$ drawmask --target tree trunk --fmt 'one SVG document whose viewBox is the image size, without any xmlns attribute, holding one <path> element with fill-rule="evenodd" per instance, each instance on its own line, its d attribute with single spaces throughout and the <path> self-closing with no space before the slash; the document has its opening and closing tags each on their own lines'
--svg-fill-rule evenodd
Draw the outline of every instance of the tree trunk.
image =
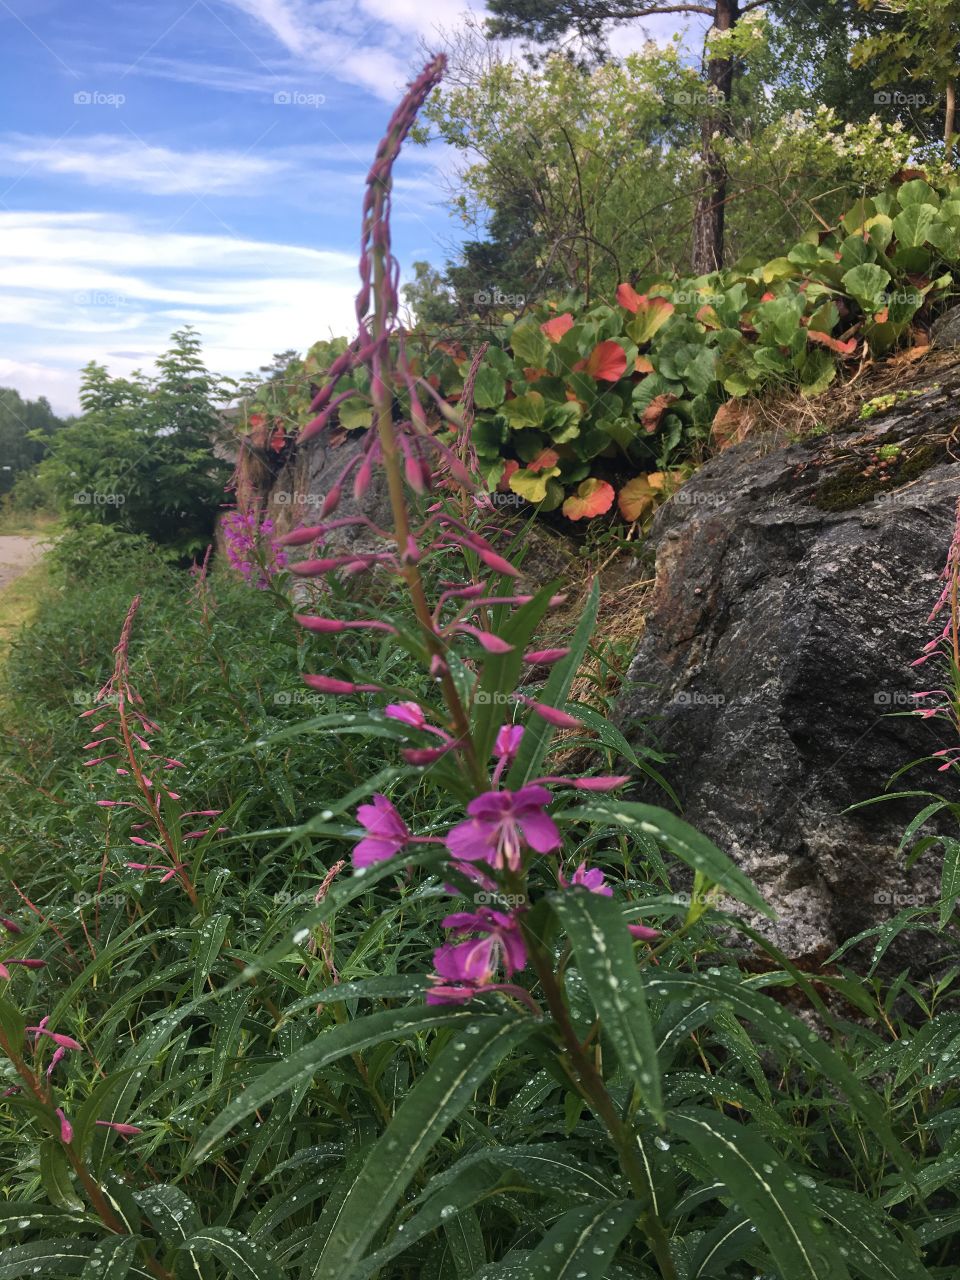
<svg viewBox="0 0 960 1280">
<path fill-rule="evenodd" d="M 950 78 L 946 85 L 946 99 L 944 132 L 945 158 L 948 163 L 952 163 L 952 156 L 954 143 L 956 108 L 956 81 Z"/>
<path fill-rule="evenodd" d="M 729 137 L 730 124 L 727 106 L 731 98 L 734 67 L 731 59 L 713 58 L 708 62 L 705 84 L 707 93 L 716 100 L 718 109 L 706 112 L 701 127 L 701 153 L 703 165 L 703 187 L 697 201 L 694 220 L 693 269 L 696 274 L 705 274 L 722 267 L 724 254 L 724 218 L 727 189 L 727 172 L 725 163 L 715 150 L 713 139 L 714 131 Z M 738 0 L 716 0 L 713 28 L 717 31 L 731 31 L 739 17 Z"/>
</svg>

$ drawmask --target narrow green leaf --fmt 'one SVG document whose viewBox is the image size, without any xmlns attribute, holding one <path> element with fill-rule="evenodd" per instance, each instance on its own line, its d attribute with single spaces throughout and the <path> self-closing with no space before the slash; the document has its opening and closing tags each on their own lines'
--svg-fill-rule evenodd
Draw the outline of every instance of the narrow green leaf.
<svg viewBox="0 0 960 1280">
<path fill-rule="evenodd" d="M 382 1012 L 334 1027 L 286 1059 L 268 1068 L 252 1082 L 211 1123 L 200 1137 L 190 1157 L 190 1165 L 195 1166 L 213 1146 L 237 1124 L 259 1108 L 297 1085 L 306 1077 L 311 1077 L 331 1062 L 385 1040 L 402 1040 L 435 1027 L 483 1021 L 473 1011 L 442 1006 L 416 1006 Z"/>
<path fill-rule="evenodd" d="M 939 909 L 939 927 L 942 932 L 954 913 L 958 896 L 960 896 L 960 841 L 945 837 L 941 840 L 944 847 L 944 856 L 941 879 L 941 895 Z"/>
<path fill-rule="evenodd" d="M 195 999 L 200 997 L 205 982 L 218 956 L 231 921 L 230 915 L 224 913 L 216 913 L 203 922 L 194 952 L 195 968 L 193 980 L 193 995 Z"/>
<path fill-rule="evenodd" d="M 114 1236 L 102 1240 L 95 1245 L 81 1275 L 81 1280 L 124 1280 L 133 1273 L 131 1269 L 137 1254 L 139 1239 L 134 1236 Z M 141 1271 L 138 1267 L 138 1274 L 150 1274 Z"/>
<path fill-rule="evenodd" d="M 350 1280 L 355 1268 L 443 1131 L 468 1103 L 478 1086 L 513 1048 L 536 1031 L 540 1024 L 532 1019 L 517 1020 L 510 1017 L 477 1018 L 474 1014 L 469 1023 L 444 1046 L 429 1070 L 408 1093 L 384 1134 L 367 1154 L 341 1204 L 315 1266 L 309 1271 L 310 1257 L 306 1258 L 305 1274 L 317 1280 Z"/>
<path fill-rule="evenodd" d="M 662 843 L 674 856 L 701 873 L 735 899 L 770 917 L 775 915 L 752 883 L 719 848 L 689 824 L 662 808 L 635 802 L 612 800 L 593 800 L 575 809 L 567 810 L 561 815 L 569 820 L 611 823 L 652 836 Z"/>
<path fill-rule="evenodd" d="M 795 1172 L 751 1128 L 736 1123 L 717 1112 L 697 1108 L 669 1114 L 670 1128 L 695 1148 L 698 1158 L 719 1178 L 763 1240 L 783 1280 L 850 1280 L 848 1271 L 813 1202 Z"/>
<path fill-rule="evenodd" d="M 213 1255 L 224 1269 L 238 1280 L 286 1280 L 279 1266 L 271 1260 L 263 1250 L 240 1232 L 226 1227 L 203 1228 L 191 1235 L 180 1248 L 179 1252 L 197 1256 Z"/>
<path fill-rule="evenodd" d="M 670 973 L 659 971 L 646 980 L 647 993 L 680 1001 L 690 997 L 703 1001 L 704 1017 L 711 1001 L 728 1006 L 738 1016 L 752 1023 L 771 1046 L 788 1051 L 792 1058 L 812 1063 L 822 1075 L 837 1087 L 866 1122 L 869 1130 L 882 1142 L 889 1155 L 904 1169 L 911 1169 L 911 1161 L 894 1134 L 880 1098 L 856 1077 L 827 1043 L 773 1000 L 743 983 L 734 981 L 721 975 Z"/>
<path fill-rule="evenodd" d="M 0 1251 L 0 1280 L 22 1280 L 39 1276 L 45 1278 L 52 1275 L 80 1275 L 90 1252 L 90 1242 L 74 1238 L 33 1242 Z"/>
<path fill-rule="evenodd" d="M 658 1057 L 649 1013 L 630 935 L 619 904 L 612 898 L 580 889 L 550 894 L 550 902 L 572 945 L 577 965 L 606 1033 L 615 1047 L 623 1072 L 639 1089 L 646 1106 L 660 1124 L 663 1119 L 663 1105 Z"/>
<path fill-rule="evenodd" d="M 894 1218 L 886 1216 L 876 1204 L 865 1197 L 844 1188 L 818 1185 L 811 1193 L 811 1197 L 826 1220 L 831 1223 L 850 1266 L 869 1280 L 930 1280 L 930 1273 L 921 1262 L 918 1249 L 911 1249 L 901 1238 Z"/>
<path fill-rule="evenodd" d="M 50 1200 L 56 1207 L 70 1211 L 82 1212 L 86 1205 L 75 1190 L 69 1164 L 62 1143 L 53 1138 L 47 1138 L 40 1143 L 40 1176 L 43 1187 Z"/>
<path fill-rule="evenodd" d="M 177 1187 L 167 1184 L 155 1184 L 135 1193 L 134 1198 L 162 1242 L 169 1247 L 181 1244 L 193 1233 L 202 1227 L 199 1214 L 192 1200 Z"/>
</svg>

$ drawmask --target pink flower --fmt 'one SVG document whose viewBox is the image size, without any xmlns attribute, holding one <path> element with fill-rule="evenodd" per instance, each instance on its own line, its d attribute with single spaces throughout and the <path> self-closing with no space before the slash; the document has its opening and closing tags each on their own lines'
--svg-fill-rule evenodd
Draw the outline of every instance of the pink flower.
<svg viewBox="0 0 960 1280">
<path fill-rule="evenodd" d="M 521 725 L 503 725 L 499 731 L 496 738 L 494 749 L 494 756 L 499 760 L 505 758 L 512 759 L 518 752 L 524 731 Z"/>
<path fill-rule="evenodd" d="M 112 1129 L 125 1137 L 129 1137 L 142 1132 L 142 1129 L 136 1126 L 118 1122 L 112 1122 L 100 1120 L 96 1120 L 95 1125 Z"/>
<path fill-rule="evenodd" d="M 419 704 L 413 701 L 406 701 L 399 703 L 386 705 L 384 713 L 387 717 L 398 721 L 414 728 L 421 729 L 426 728 L 426 721 L 424 713 Z"/>
<path fill-rule="evenodd" d="M 357 867 L 366 867 L 391 857 L 402 849 L 410 840 L 410 833 L 394 805 L 383 794 L 375 794 L 372 798 L 372 804 L 360 805 L 357 811 L 357 818 L 368 834 L 354 847 L 352 863 Z"/>
<path fill-rule="evenodd" d="M 457 936 L 477 933 L 482 935 L 465 942 L 445 944 L 434 953 L 434 985 L 425 997 L 428 1004 L 464 1003 L 489 985 L 500 967 L 508 978 L 526 965 L 527 956 L 517 914 L 502 913 L 482 906 L 476 913 L 455 913 L 444 919 L 443 924 Z"/>
<path fill-rule="evenodd" d="M 554 663 L 561 660 L 569 654 L 569 648 L 551 648 L 535 651 L 529 651 L 523 655 L 523 662 L 532 665 L 545 665 Z"/>
<path fill-rule="evenodd" d="M 518 695 L 518 700 L 528 707 L 538 716 L 554 726 L 564 728 L 578 728 L 582 727 L 581 721 L 569 714 L 558 709 L 547 705 L 525 696 Z"/>
<path fill-rule="evenodd" d="M 57 1108 L 55 1112 L 60 1122 L 60 1139 L 65 1144 L 71 1143 L 73 1139 L 73 1131 L 72 1126 L 61 1108 Z"/>
<path fill-rule="evenodd" d="M 604 883 L 604 872 L 599 868 L 587 868 L 586 862 L 581 862 L 568 883 L 561 871 L 557 876 L 562 887 L 582 886 L 590 892 L 606 896 L 612 896 L 612 888 Z"/>
<path fill-rule="evenodd" d="M 544 809 L 552 797 L 545 788 L 534 785 L 516 791 L 504 790 L 483 793 L 468 804 L 467 809 L 470 818 L 451 829 L 446 836 L 447 846 L 456 859 L 466 861 L 485 861 L 495 868 L 519 869 L 522 848 L 524 843 L 537 852 L 545 853 L 560 847 L 561 839 L 558 829 Z"/>
<path fill-rule="evenodd" d="M 358 692 L 372 692 L 379 691 L 379 686 L 371 684 L 357 684 L 321 675 L 302 674 L 302 680 L 310 687 L 320 692 L 337 695 L 350 694 Z"/>
</svg>

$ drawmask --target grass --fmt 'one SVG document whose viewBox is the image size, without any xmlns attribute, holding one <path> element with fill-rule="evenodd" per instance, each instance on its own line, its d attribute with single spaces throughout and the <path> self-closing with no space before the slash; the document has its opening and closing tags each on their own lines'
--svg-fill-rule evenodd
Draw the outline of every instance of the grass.
<svg viewBox="0 0 960 1280">
<path fill-rule="evenodd" d="M 35 617 L 42 597 L 53 588 L 48 566 L 41 560 L 0 591 L 0 663 L 6 658 L 10 645 L 18 631 Z"/>
</svg>

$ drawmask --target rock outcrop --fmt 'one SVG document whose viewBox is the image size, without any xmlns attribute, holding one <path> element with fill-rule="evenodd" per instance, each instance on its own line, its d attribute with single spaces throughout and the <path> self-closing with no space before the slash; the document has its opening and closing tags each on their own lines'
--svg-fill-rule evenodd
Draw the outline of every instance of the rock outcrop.
<svg viewBox="0 0 960 1280">
<path fill-rule="evenodd" d="M 885 802 L 850 813 L 848 807 L 882 793 L 895 770 L 946 745 L 939 722 L 908 715 L 912 693 L 931 687 L 931 668 L 909 666 L 935 631 L 927 618 L 937 597 L 960 488 L 960 370 L 952 369 L 937 383 L 870 404 L 868 417 L 830 435 L 772 450 L 750 440 L 711 460 L 658 514 L 652 532 L 657 558 L 656 581 L 646 626 L 619 709 L 619 721 L 638 736 L 643 721 L 672 759 L 665 772 L 678 792 L 687 819 L 708 834 L 750 874 L 780 915 L 769 935 L 791 955 L 824 957 L 839 943 L 916 901 L 937 901 L 940 856 L 930 853 L 908 874 L 897 850 L 904 828 L 923 800 Z M 932 788 L 957 799 L 956 777 L 925 765 L 904 776 L 891 790 Z"/>
</svg>

